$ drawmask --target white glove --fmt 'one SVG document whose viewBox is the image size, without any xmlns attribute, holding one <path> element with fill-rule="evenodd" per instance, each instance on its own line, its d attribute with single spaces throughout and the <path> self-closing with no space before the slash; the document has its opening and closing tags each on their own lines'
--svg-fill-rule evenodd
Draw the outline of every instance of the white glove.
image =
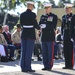
<svg viewBox="0 0 75 75">
<path fill-rule="evenodd" d="M 61 48 L 63 48 L 63 44 L 61 44 Z"/>
<path fill-rule="evenodd" d="M 63 40 L 63 35 L 61 35 L 61 39 Z"/>
<path fill-rule="evenodd" d="M 46 28 L 46 24 L 42 24 L 40 25 L 41 29 Z"/>
<path fill-rule="evenodd" d="M 73 38 L 71 38 L 71 41 L 74 42 Z"/>
</svg>

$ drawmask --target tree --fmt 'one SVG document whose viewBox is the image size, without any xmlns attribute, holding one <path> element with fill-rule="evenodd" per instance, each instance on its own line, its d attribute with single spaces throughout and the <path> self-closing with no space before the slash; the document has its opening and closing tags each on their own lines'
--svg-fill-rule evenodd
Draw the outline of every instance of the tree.
<svg viewBox="0 0 75 75">
<path fill-rule="evenodd" d="M 74 8 L 75 6 L 75 0 L 74 0 L 73 5 L 74 3 Z"/>
<path fill-rule="evenodd" d="M 2 9 L 7 9 L 7 2 L 9 1 L 9 10 L 14 9 L 15 9 L 16 5 L 24 4 L 25 6 L 25 2 L 28 1 L 33 1 L 35 0 L 0 0 L 0 5 Z"/>
<path fill-rule="evenodd" d="M 71 3 L 71 0 L 62 0 L 64 4 L 65 3 Z"/>
<path fill-rule="evenodd" d="M 64 7 L 64 3 L 71 3 L 71 0 L 59 0 L 58 7 Z"/>
<path fill-rule="evenodd" d="M 55 1 L 53 0 L 49 0 L 51 4 L 52 2 L 54 8 L 55 6 L 56 8 Z"/>
<path fill-rule="evenodd" d="M 0 10 L 2 14 L 4 11 L 4 16 L 5 14 L 3 25 L 7 24 L 6 23 L 7 15 L 8 15 L 8 11 L 13 10 L 15 10 L 17 5 L 21 6 L 19 5 L 24 4 L 25 6 L 25 2 L 30 0 L 1 0 L 0 1 Z M 4 10 L 7 10 L 5 13 Z M 32 1 L 34 0 L 31 0 Z"/>
<path fill-rule="evenodd" d="M 71 3 L 71 0 L 68 0 L 65 2 L 70 3 Z"/>
<path fill-rule="evenodd" d="M 39 10 L 40 9 L 44 7 L 43 6 L 41 2 L 42 1 L 37 1 L 38 5 Z"/>
<path fill-rule="evenodd" d="M 62 0 L 63 3 L 67 2 L 65 1 L 67 0 Z"/>
<path fill-rule="evenodd" d="M 61 0 L 59 0 L 58 5 L 58 7 L 63 7 L 64 5 L 63 1 Z"/>
</svg>

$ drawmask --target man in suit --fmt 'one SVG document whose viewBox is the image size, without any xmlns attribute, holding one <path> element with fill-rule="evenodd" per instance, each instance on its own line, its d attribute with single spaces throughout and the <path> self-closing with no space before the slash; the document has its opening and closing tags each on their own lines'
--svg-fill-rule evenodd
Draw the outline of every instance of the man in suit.
<svg viewBox="0 0 75 75">
<path fill-rule="evenodd" d="M 10 49 L 10 54 L 9 59 L 10 61 L 14 61 L 15 60 L 14 57 L 15 46 L 12 44 L 11 35 L 9 31 L 9 26 L 5 25 L 3 27 L 3 34 L 6 40 L 8 45 L 8 49 Z"/>
<path fill-rule="evenodd" d="M 57 22 L 57 15 L 56 15 L 51 12 L 52 4 L 50 3 L 44 3 L 45 14 L 41 16 L 39 24 L 42 29 L 42 39 L 41 37 L 42 44 L 42 48 L 43 60 L 44 68 L 41 70 L 49 70 L 50 71 L 51 70 L 53 66 L 53 62 L 54 50 L 54 45 L 55 37 L 55 33 Z"/>
<path fill-rule="evenodd" d="M 62 20 L 61 31 L 61 35 L 65 37 L 63 37 L 64 44 L 63 42 L 64 49 L 63 47 L 64 52 L 65 62 L 65 67 L 62 68 L 65 69 L 72 69 L 73 67 L 73 42 L 71 40 L 71 23 L 73 15 L 72 12 L 72 7 L 73 5 L 69 3 L 66 3 L 65 6 L 65 10 L 66 14 L 62 16 Z"/>
<path fill-rule="evenodd" d="M 36 14 L 32 12 L 32 11 L 34 7 L 34 2 L 30 1 L 29 1 L 25 4 L 27 4 L 27 10 L 20 15 L 20 21 L 21 25 L 23 28 L 21 38 L 21 48 L 22 46 L 21 51 L 21 63 L 20 64 L 22 72 L 35 72 L 35 70 L 32 70 L 31 65 L 31 61 L 32 53 L 34 49 L 34 45 L 36 37 L 35 36 L 35 28 L 40 29 L 39 25 L 37 24 L 36 15 Z"/>
</svg>

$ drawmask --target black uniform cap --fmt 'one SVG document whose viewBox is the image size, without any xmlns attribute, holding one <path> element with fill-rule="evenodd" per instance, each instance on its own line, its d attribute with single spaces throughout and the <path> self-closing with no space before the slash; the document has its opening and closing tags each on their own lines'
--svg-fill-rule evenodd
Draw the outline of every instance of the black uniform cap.
<svg viewBox="0 0 75 75">
<path fill-rule="evenodd" d="M 21 25 L 19 24 L 16 25 L 17 28 L 21 28 Z"/>
</svg>

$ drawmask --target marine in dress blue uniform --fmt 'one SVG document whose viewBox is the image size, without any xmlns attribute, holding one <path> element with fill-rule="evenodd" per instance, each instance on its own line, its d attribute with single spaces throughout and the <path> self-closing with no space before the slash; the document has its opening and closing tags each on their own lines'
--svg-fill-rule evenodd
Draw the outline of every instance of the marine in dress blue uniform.
<svg viewBox="0 0 75 75">
<path fill-rule="evenodd" d="M 72 18 L 71 25 L 71 41 L 73 41 L 73 42 L 74 54 L 73 52 L 74 56 L 74 64 L 73 68 L 75 69 L 75 13 Z"/>
<path fill-rule="evenodd" d="M 55 33 L 57 22 L 57 15 L 56 15 L 51 12 L 50 13 L 52 4 L 50 3 L 44 3 L 44 6 L 46 14 L 45 14 L 41 16 L 39 24 L 42 29 L 42 35 L 41 39 L 42 43 L 42 48 L 43 60 L 44 68 L 41 70 L 51 70 L 53 65 L 53 61 L 54 49 Z"/>
<path fill-rule="evenodd" d="M 73 5 L 68 3 L 64 5 L 66 6 L 65 7 L 66 15 L 63 15 L 62 19 L 62 23 L 61 30 L 62 34 L 64 37 L 63 36 L 64 45 L 63 43 L 64 48 L 64 52 L 65 62 L 65 67 L 62 68 L 65 69 L 72 69 L 73 67 L 73 42 L 71 40 L 71 20 L 73 16 L 72 11 L 72 7 Z"/>
<path fill-rule="evenodd" d="M 21 50 L 21 64 L 20 64 L 22 72 L 35 72 L 35 70 L 32 70 L 31 65 L 31 61 L 32 53 L 34 49 L 34 45 L 36 37 L 35 36 L 35 27 L 36 29 L 40 29 L 40 28 L 37 22 L 36 18 L 36 14 L 32 12 L 32 11 L 34 7 L 34 2 L 30 1 L 28 1 L 27 4 L 27 10 L 20 15 L 20 21 L 21 25 L 23 28 L 21 38 L 21 47 L 22 45 Z"/>
</svg>

